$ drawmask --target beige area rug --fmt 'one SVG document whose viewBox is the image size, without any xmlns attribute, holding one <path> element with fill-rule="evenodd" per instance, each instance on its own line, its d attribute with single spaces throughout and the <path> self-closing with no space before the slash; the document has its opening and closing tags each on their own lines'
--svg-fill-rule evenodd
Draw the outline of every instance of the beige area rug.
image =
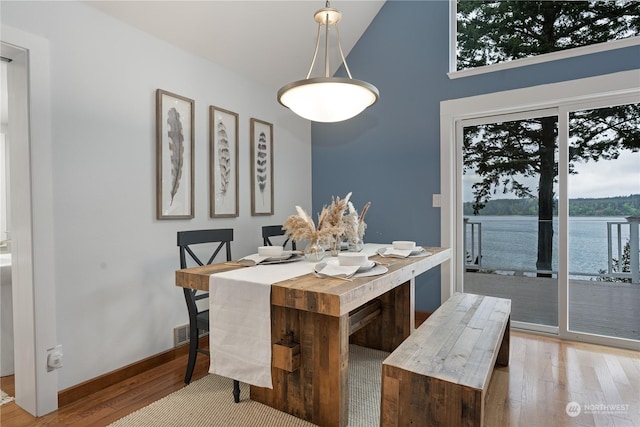
<svg viewBox="0 0 640 427">
<path fill-rule="evenodd" d="M 9 396 L 8 394 L 1 390 L 0 391 L 0 406 L 6 403 L 8 403 L 14 400 L 14 398 L 13 396 Z"/>
<path fill-rule="evenodd" d="M 307 427 L 313 424 L 249 399 L 249 386 L 241 383 L 241 401 L 237 404 L 232 401 L 232 380 L 215 375 L 209 375 L 113 423 L 109 427 L 208 426 L 241 427 L 255 426 L 264 427 Z M 349 365 L 350 369 L 349 376 L 350 401 L 349 408 L 349 427 L 369 427 L 379 425 L 381 376 L 381 363 L 389 353 L 351 345 Z"/>
</svg>

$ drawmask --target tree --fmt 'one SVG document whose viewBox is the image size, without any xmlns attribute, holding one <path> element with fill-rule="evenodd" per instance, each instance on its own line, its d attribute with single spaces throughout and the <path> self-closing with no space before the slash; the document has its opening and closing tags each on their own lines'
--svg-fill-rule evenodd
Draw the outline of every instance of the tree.
<svg viewBox="0 0 640 427">
<path fill-rule="evenodd" d="M 465 68 L 532 56 L 639 34 L 640 22 L 640 1 L 464 1 L 458 0 L 458 68 Z M 463 144 L 465 172 L 473 169 L 482 179 L 473 185 L 474 213 L 477 214 L 497 191 L 510 192 L 521 198 L 536 197 L 535 190 L 526 184 L 526 178 L 538 177 L 537 191 L 539 224 L 537 270 L 551 272 L 553 233 L 552 225 L 554 202 L 553 184 L 557 181 L 557 117 L 550 116 L 524 120 L 466 127 Z M 622 150 L 640 151 L 640 105 L 627 105 L 573 112 L 570 118 L 570 173 L 574 173 L 573 166 L 577 161 L 594 161 L 617 158 Z"/>
<path fill-rule="evenodd" d="M 628 239 L 624 246 L 622 255 L 620 261 L 616 258 L 612 258 L 612 271 L 615 273 L 623 272 L 624 273 L 631 273 L 630 264 L 631 257 L 630 248 L 630 242 Z M 633 279 L 629 278 L 612 277 L 608 275 L 606 270 L 599 270 L 599 273 L 603 276 L 599 276 L 596 280 L 598 281 L 611 282 L 622 282 L 631 283 Z"/>
<path fill-rule="evenodd" d="M 521 58 L 638 35 L 640 2 L 635 0 L 543 1 L 492 1 L 458 0 L 457 7 L 458 35 L 458 69 L 466 69 Z"/>
</svg>

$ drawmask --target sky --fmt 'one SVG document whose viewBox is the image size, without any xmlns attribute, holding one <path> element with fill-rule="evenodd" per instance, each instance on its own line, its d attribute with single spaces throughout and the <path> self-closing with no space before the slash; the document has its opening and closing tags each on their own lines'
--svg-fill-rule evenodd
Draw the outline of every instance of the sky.
<svg viewBox="0 0 640 427">
<path fill-rule="evenodd" d="M 615 160 L 584 163 L 575 165 L 579 174 L 570 176 L 569 185 L 569 198 L 586 198 L 620 196 L 627 196 L 631 194 L 640 194 L 640 152 L 636 152 L 624 151 L 619 158 Z"/>
<path fill-rule="evenodd" d="M 640 194 L 640 152 L 633 152 L 626 150 L 615 160 L 601 160 L 597 162 L 575 163 L 575 169 L 579 174 L 569 176 L 569 198 L 595 198 L 621 196 L 627 196 L 633 194 Z M 478 175 L 465 175 L 463 182 L 464 191 L 463 198 L 465 202 L 472 201 L 471 185 L 479 180 Z M 491 198 L 516 198 L 512 193 L 504 194 L 500 191 Z M 530 188 L 537 192 L 537 180 L 530 178 Z"/>
</svg>

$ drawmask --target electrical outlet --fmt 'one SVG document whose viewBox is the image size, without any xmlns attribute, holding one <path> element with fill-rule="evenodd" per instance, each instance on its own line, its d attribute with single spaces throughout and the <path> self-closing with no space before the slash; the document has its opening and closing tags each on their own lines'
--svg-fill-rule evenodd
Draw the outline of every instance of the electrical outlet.
<svg viewBox="0 0 640 427">
<path fill-rule="evenodd" d="M 58 345 L 54 347 L 49 349 L 48 348 L 47 361 L 47 371 L 50 372 L 63 366 L 63 356 L 62 345 Z"/>
<path fill-rule="evenodd" d="M 439 194 L 433 194 L 432 202 L 432 206 L 435 207 L 441 207 L 441 195 Z"/>
<path fill-rule="evenodd" d="M 174 348 L 179 346 L 187 343 L 190 341 L 189 332 L 189 325 L 185 324 L 174 328 L 173 332 L 174 340 Z M 208 334 L 208 331 L 200 330 L 199 333 L 199 337 L 202 337 Z"/>
<path fill-rule="evenodd" d="M 189 326 L 187 325 L 184 325 L 174 328 L 174 347 L 177 347 L 188 342 L 189 340 Z"/>
</svg>

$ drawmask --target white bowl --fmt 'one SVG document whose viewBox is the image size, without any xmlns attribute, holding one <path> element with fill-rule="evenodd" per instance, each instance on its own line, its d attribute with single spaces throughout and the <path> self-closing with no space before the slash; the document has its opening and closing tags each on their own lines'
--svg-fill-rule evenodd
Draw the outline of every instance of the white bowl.
<svg viewBox="0 0 640 427">
<path fill-rule="evenodd" d="M 361 253 L 347 252 L 338 254 L 338 261 L 341 266 L 362 266 L 367 264 L 368 260 L 368 255 Z"/>
<path fill-rule="evenodd" d="M 392 244 L 394 249 L 399 250 L 414 250 L 416 245 L 416 241 L 393 241 Z"/>
<path fill-rule="evenodd" d="M 282 255 L 283 251 L 283 246 L 262 246 L 258 247 L 258 253 L 260 256 L 277 257 Z"/>
</svg>

